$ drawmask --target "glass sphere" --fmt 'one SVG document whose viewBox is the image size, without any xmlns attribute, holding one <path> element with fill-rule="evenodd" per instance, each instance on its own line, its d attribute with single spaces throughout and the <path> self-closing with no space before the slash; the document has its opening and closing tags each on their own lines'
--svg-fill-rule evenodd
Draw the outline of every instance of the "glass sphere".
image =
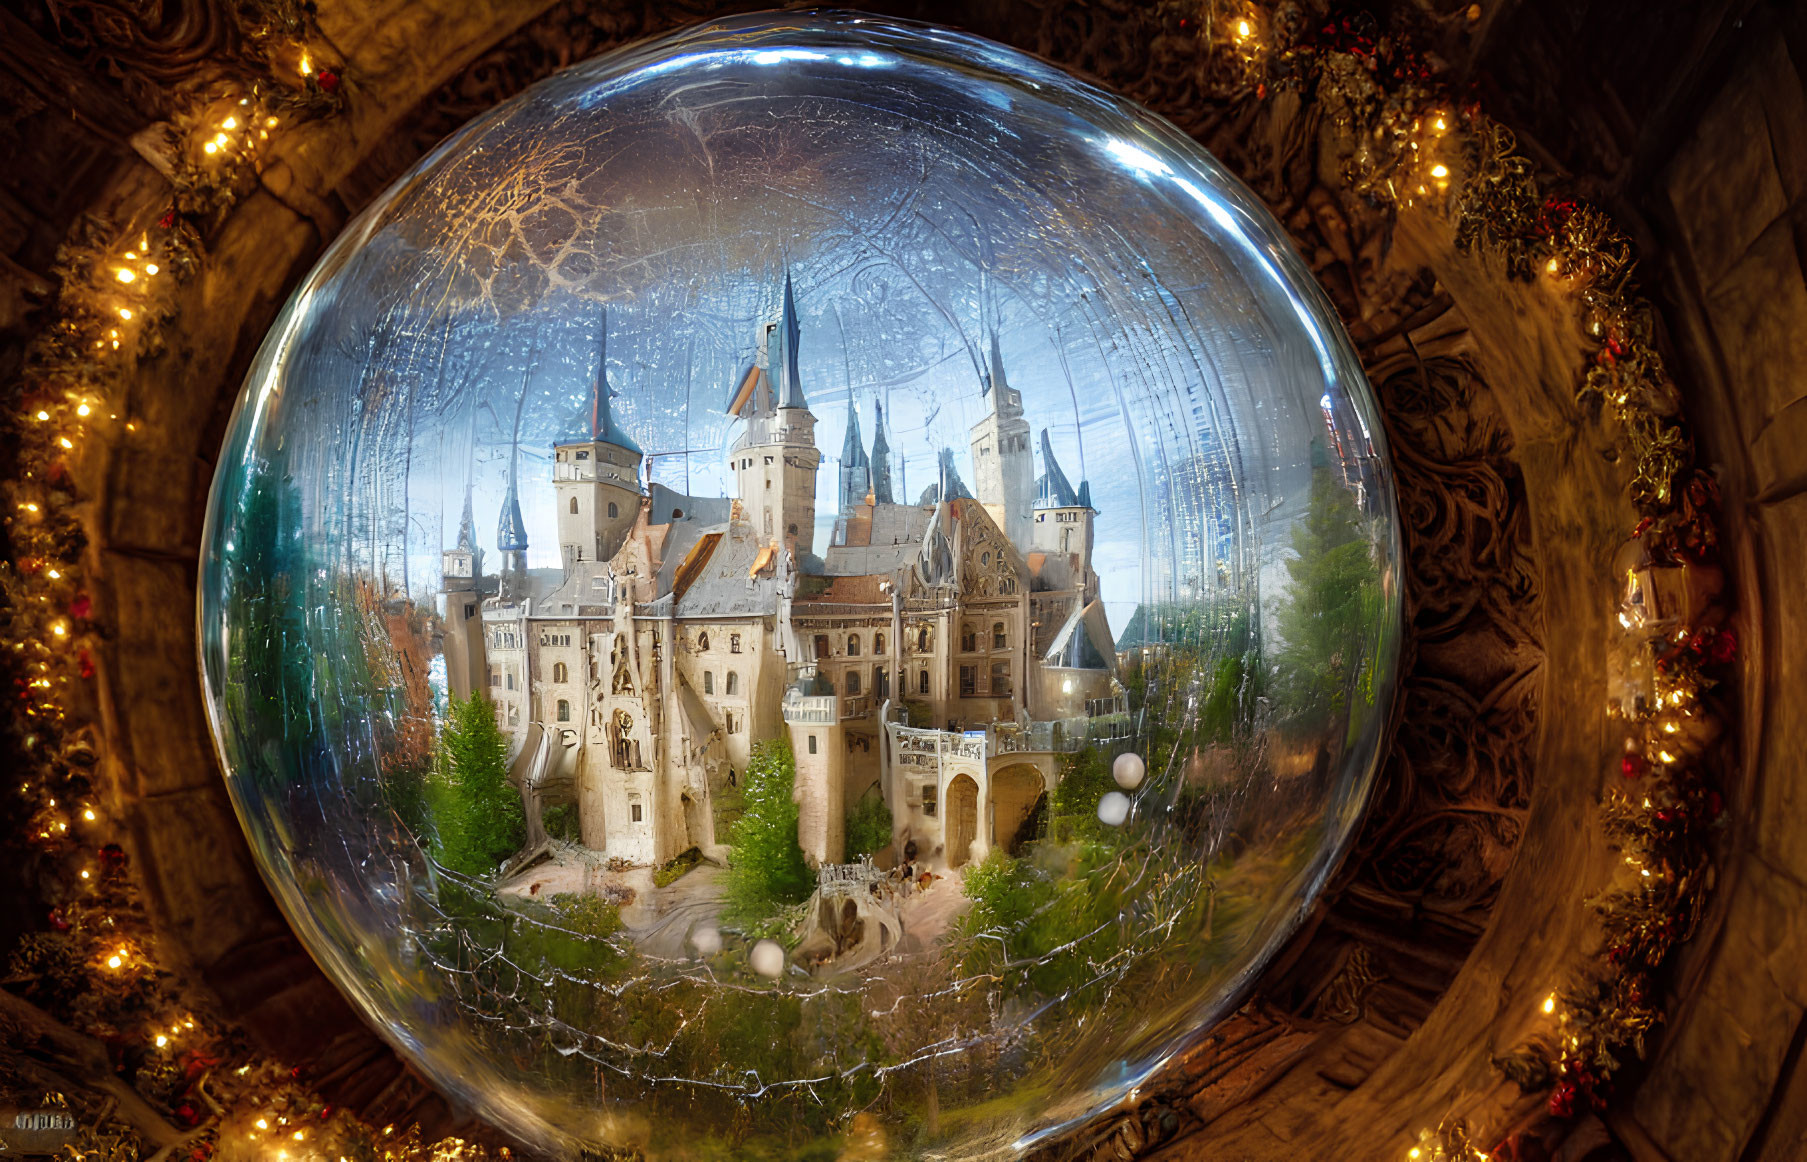
<svg viewBox="0 0 1807 1162">
<path fill-rule="evenodd" d="M 1397 515 L 1374 401 L 1344 332 L 1274 220 L 1242 185 L 1169 124 L 1030 58 L 969 36 L 853 16 L 784 14 L 709 25 L 570 68 L 472 122 L 359 215 L 294 295 L 258 355 L 230 428 L 210 502 L 200 610 L 205 690 L 228 783 L 257 859 L 297 933 L 364 1015 L 448 1094 L 539 1149 L 636 1146 L 655 1157 L 991 1157 L 1019 1152 L 1125 1097 L 1239 999 L 1308 909 L 1352 835 L 1384 745 L 1400 628 Z"/>
</svg>

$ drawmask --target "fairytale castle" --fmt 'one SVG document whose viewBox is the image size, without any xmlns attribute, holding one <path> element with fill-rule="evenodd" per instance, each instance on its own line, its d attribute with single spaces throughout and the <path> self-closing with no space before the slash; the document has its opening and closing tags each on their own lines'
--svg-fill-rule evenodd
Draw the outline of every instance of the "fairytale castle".
<svg viewBox="0 0 1807 1162">
<path fill-rule="evenodd" d="M 513 468 L 498 527 L 499 578 L 485 583 L 468 499 L 457 546 L 443 554 L 447 680 L 456 696 L 485 692 L 514 747 L 513 774 L 529 804 L 530 847 L 543 838 L 542 808 L 575 803 L 585 847 L 647 864 L 718 845 L 717 809 L 733 804 L 754 743 L 786 733 L 796 754 L 800 844 L 817 865 L 842 861 L 845 814 L 864 796 L 881 795 L 892 812 L 895 850 L 913 839 L 920 857 L 949 868 L 1017 843 L 1060 771 L 1059 755 L 1091 741 L 1121 738 L 1128 726 L 1112 641 L 1091 564 L 1094 513 L 1085 481 L 1075 489 L 1056 462 L 1044 429 L 1039 480 L 1019 392 L 1009 385 L 995 336 L 980 381 L 987 412 L 971 429 L 971 492 L 944 450 L 937 481 L 913 504 L 895 498 L 882 410 L 868 454 L 851 402 L 829 544 L 816 546 L 819 451 L 798 366 L 799 323 L 788 276 L 778 320 L 763 327 L 754 364 L 734 384 L 725 405 L 739 427 L 730 453 L 734 498 L 697 498 L 642 481 L 645 453 L 614 419 L 601 361 L 586 424 L 552 448 L 562 580 L 537 587 L 526 567 L 527 540 Z"/>
</svg>

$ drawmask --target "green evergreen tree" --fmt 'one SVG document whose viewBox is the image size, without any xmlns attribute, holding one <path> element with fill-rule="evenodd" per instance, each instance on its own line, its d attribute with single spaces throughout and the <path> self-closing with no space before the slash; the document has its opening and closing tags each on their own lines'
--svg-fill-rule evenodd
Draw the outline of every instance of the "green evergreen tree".
<svg viewBox="0 0 1807 1162">
<path fill-rule="evenodd" d="M 430 797 L 437 859 L 447 867 L 471 876 L 489 876 L 525 842 L 525 814 L 519 793 L 507 778 L 507 742 L 495 720 L 493 707 L 481 693 L 474 693 L 468 700 L 451 699 L 439 741 L 439 769 L 432 783 Z"/>
<path fill-rule="evenodd" d="M 1326 466 L 1314 467 L 1308 513 L 1292 529 L 1293 558 L 1285 562 L 1290 579 L 1286 601 L 1278 611 L 1276 622 L 1283 645 L 1277 657 L 1280 667 L 1277 683 L 1286 715 L 1312 728 L 1327 725 L 1346 712 L 1352 676 L 1363 663 L 1367 633 L 1377 613 L 1378 572 L 1360 514 L 1351 495 Z"/>
<path fill-rule="evenodd" d="M 814 877 L 805 860 L 798 839 L 799 808 L 794 800 L 795 760 L 788 738 L 781 737 L 761 742 L 754 746 L 743 782 L 745 809 L 729 832 L 732 850 L 729 885 L 731 911 L 738 919 L 755 920 L 769 916 L 779 908 L 807 899 L 814 887 Z"/>
</svg>

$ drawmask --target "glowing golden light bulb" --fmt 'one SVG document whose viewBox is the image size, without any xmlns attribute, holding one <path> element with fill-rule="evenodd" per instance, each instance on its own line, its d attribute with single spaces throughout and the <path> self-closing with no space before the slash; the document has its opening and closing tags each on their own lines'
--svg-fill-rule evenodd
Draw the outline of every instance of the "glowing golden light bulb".
<svg viewBox="0 0 1807 1162">
<path fill-rule="evenodd" d="M 66 437 L 59 437 L 58 444 L 66 450 L 72 449 L 74 444 Z"/>
<path fill-rule="evenodd" d="M 1557 258 L 1553 257 L 1547 261 L 1545 268 L 1548 273 L 1553 275 L 1559 272 L 1559 262 Z"/>
<path fill-rule="evenodd" d="M 118 313 L 121 319 L 129 322 L 133 316 L 132 311 L 128 308 L 122 307 L 118 309 Z"/>
<path fill-rule="evenodd" d="M 159 274 L 160 268 L 156 263 L 147 263 L 144 269 L 147 276 L 153 276 Z"/>
<path fill-rule="evenodd" d="M 85 880 L 90 878 L 90 873 L 87 869 L 83 869 L 80 873 L 80 878 Z"/>
<path fill-rule="evenodd" d="M 313 73 L 313 69 L 310 57 L 305 52 L 301 57 L 298 67 L 299 73 L 304 77 L 309 76 Z"/>
<path fill-rule="evenodd" d="M 1248 20 L 1244 19 L 1238 21 L 1237 28 L 1237 35 L 1238 39 L 1247 39 L 1252 33 L 1252 27 Z"/>
<path fill-rule="evenodd" d="M 48 411 L 41 410 L 36 413 L 35 418 L 41 422 L 46 421 L 50 418 Z"/>
<path fill-rule="evenodd" d="M 83 810 L 83 817 L 85 821 L 92 822 L 96 820 L 96 816 L 91 807 Z"/>
<path fill-rule="evenodd" d="M 277 117 L 272 116 L 266 119 L 266 128 L 274 128 L 278 125 L 279 121 Z"/>
<path fill-rule="evenodd" d="M 48 571 L 47 576 L 52 580 L 60 579 L 61 575 L 59 571 L 53 569 Z"/>
<path fill-rule="evenodd" d="M 154 1040 L 157 1047 L 161 1048 L 168 1044 L 168 1038 L 162 1034 L 157 1034 Z"/>
<path fill-rule="evenodd" d="M 119 954 L 114 954 L 107 959 L 107 966 L 111 969 L 116 969 L 120 968 L 123 962 L 123 958 Z"/>
<path fill-rule="evenodd" d="M 1443 131 L 1447 128 L 1446 121 L 1442 116 L 1438 116 L 1433 123 L 1434 128 L 1439 131 Z"/>
<path fill-rule="evenodd" d="M 1442 179 L 1447 177 L 1449 173 L 1448 167 L 1440 163 L 1432 166 L 1430 171 L 1433 178 Z"/>
<path fill-rule="evenodd" d="M 132 271 L 123 267 L 116 270 L 116 277 L 119 282 L 128 284 L 136 280 L 137 275 Z"/>
<path fill-rule="evenodd" d="M 208 154 L 214 154 L 218 152 L 218 147 L 216 143 L 212 141 L 207 141 L 203 146 L 204 151 Z"/>
<path fill-rule="evenodd" d="M 52 625 L 52 631 L 54 635 L 60 638 L 67 634 L 67 627 L 64 623 L 60 621 Z M 51 806 L 54 806 L 54 802 L 52 802 Z"/>
<path fill-rule="evenodd" d="M 228 116 L 221 124 L 222 129 L 227 130 L 234 130 L 238 128 L 238 122 L 236 117 Z"/>
<path fill-rule="evenodd" d="M 1546 997 L 1541 1006 L 1542 1012 L 1547 1015 L 1553 1014 L 1556 1006 L 1556 997 L 1553 993 Z"/>
<path fill-rule="evenodd" d="M 76 411 L 79 416 L 85 417 L 90 414 L 91 410 L 90 406 L 86 403 L 82 403 L 77 406 Z"/>
<path fill-rule="evenodd" d="M 268 1124 L 267 1120 L 263 1118 L 259 1118 L 254 1125 L 260 1130 L 268 1130 Z"/>
</svg>

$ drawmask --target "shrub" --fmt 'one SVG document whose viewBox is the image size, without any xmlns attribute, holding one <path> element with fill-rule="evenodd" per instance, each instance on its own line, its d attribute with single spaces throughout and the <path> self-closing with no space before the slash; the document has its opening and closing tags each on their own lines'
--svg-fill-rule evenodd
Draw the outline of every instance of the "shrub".
<svg viewBox="0 0 1807 1162">
<path fill-rule="evenodd" d="M 662 888 L 674 882 L 694 868 L 701 862 L 702 856 L 700 849 L 693 846 L 665 863 L 654 871 L 653 880 L 656 887 Z"/>
<path fill-rule="evenodd" d="M 893 834 L 893 815 L 877 788 L 873 787 L 857 801 L 847 814 L 845 828 L 845 858 L 850 861 L 876 853 L 891 843 Z"/>
</svg>

